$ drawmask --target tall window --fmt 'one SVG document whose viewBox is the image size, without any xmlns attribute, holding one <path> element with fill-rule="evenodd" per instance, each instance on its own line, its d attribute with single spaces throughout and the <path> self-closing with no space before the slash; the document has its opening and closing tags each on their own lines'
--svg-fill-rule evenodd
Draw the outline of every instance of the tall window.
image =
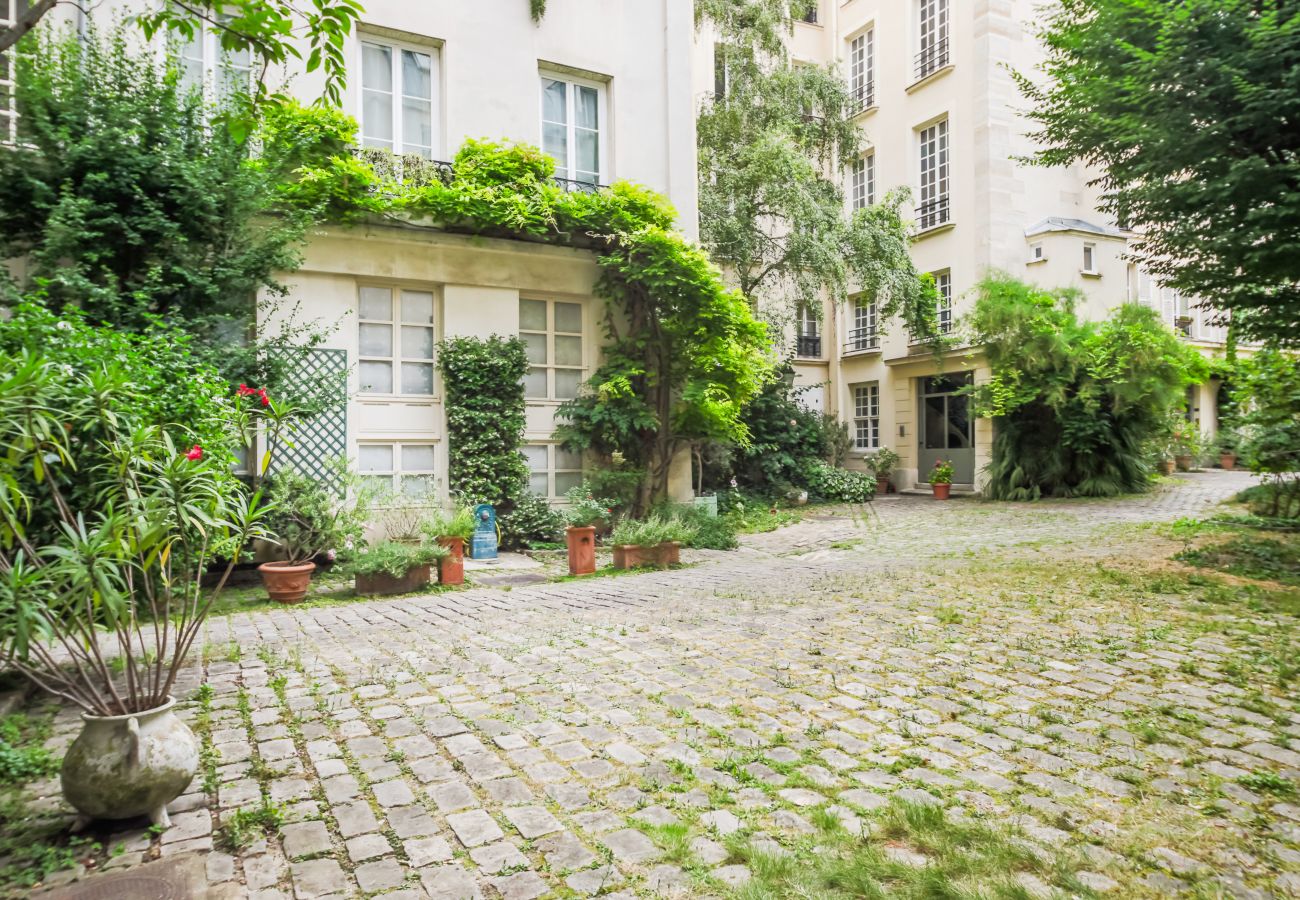
<svg viewBox="0 0 1300 900">
<path fill-rule="evenodd" d="M 220 30 L 206 23 L 200 23 L 196 27 L 194 36 L 180 47 L 178 58 L 182 86 L 188 90 L 213 90 L 218 98 L 222 98 L 233 92 L 247 91 L 252 83 L 252 59 L 249 50 L 230 51 L 222 48 Z M 9 0 L 0 0 L 1 11 Z"/>
<path fill-rule="evenodd" d="M 875 203 L 875 169 L 874 150 L 859 158 L 852 163 L 850 192 L 852 209 L 856 211 Z"/>
<path fill-rule="evenodd" d="M 1084 243 L 1083 249 L 1082 271 L 1086 273 L 1092 273 L 1096 272 L 1095 261 L 1095 251 L 1096 245 L 1091 243 Z"/>
<path fill-rule="evenodd" d="M 600 182 L 602 170 L 602 154 L 603 88 L 595 84 L 563 79 L 544 74 L 541 78 L 543 149 L 556 160 L 556 177 L 593 184 Z"/>
<path fill-rule="evenodd" d="M 878 335 L 878 315 L 876 302 L 860 296 L 853 299 L 851 311 L 852 317 L 846 348 L 851 351 L 859 351 L 875 349 L 879 346 Z"/>
<path fill-rule="evenodd" d="M 820 323 L 813 308 L 806 304 L 801 304 L 797 310 L 796 327 L 796 356 L 803 358 L 819 358 L 821 354 L 821 346 Z"/>
<path fill-rule="evenodd" d="M 12 62 L 13 52 L 0 54 L 0 143 L 13 141 L 15 137 L 15 112 L 13 94 L 13 77 Z M 26 0 L 0 0 L 0 28 L 11 26 L 26 7 Z"/>
<path fill-rule="evenodd" d="M 564 400 L 576 397 L 584 376 L 583 309 L 580 303 L 534 299 L 521 299 L 519 309 L 520 336 L 524 341 L 530 367 L 524 382 L 526 398 L 532 400 Z"/>
<path fill-rule="evenodd" d="M 934 274 L 936 288 L 939 294 L 939 300 L 937 312 L 937 319 L 940 332 L 945 334 L 951 332 L 953 325 L 952 290 L 951 272 L 945 271 Z"/>
<path fill-rule="evenodd" d="M 920 131 L 919 136 L 920 170 L 920 205 L 917 210 L 918 225 L 923 230 L 949 222 L 949 135 L 948 120 L 944 119 Z"/>
<path fill-rule="evenodd" d="M 368 38 L 361 43 L 362 62 L 360 126 L 363 146 L 385 149 L 400 154 L 413 154 L 432 159 L 434 147 L 434 112 L 436 51 L 429 48 L 409 47 Z"/>
<path fill-rule="evenodd" d="M 875 105 L 874 96 L 874 29 L 869 29 L 850 41 L 849 60 L 850 91 L 855 111 L 865 110 Z"/>
<path fill-rule="evenodd" d="M 364 285 L 360 290 L 359 315 L 359 370 L 360 392 L 366 394 L 393 394 L 427 396 L 434 394 L 434 295 L 430 292 Z"/>
<path fill-rule="evenodd" d="M 582 455 L 567 451 L 557 444 L 528 444 L 520 448 L 529 465 L 529 491 L 542 497 L 555 498 L 563 497 L 569 490 L 582 485 Z"/>
<path fill-rule="evenodd" d="M 949 61 L 949 7 L 948 0 L 919 0 L 919 28 L 920 44 L 916 62 L 915 76 L 918 80 L 947 65 Z"/>
<path fill-rule="evenodd" d="M 879 386 L 876 381 L 853 386 L 854 420 L 854 447 L 861 450 L 878 448 L 880 435 L 879 405 Z"/>
<path fill-rule="evenodd" d="M 358 472 L 367 483 L 382 489 L 411 496 L 429 496 L 437 493 L 435 444 L 398 442 L 365 442 L 358 445 Z"/>
</svg>

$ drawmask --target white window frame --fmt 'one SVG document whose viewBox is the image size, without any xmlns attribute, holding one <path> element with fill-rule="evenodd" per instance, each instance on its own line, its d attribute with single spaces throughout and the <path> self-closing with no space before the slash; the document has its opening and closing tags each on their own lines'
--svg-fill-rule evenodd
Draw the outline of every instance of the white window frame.
<svg viewBox="0 0 1300 900">
<path fill-rule="evenodd" d="M 358 34 L 355 72 L 358 139 L 361 146 L 376 149 L 388 149 L 397 155 L 414 154 L 430 159 L 437 159 L 441 148 L 442 131 L 440 124 L 441 57 L 440 48 L 435 44 L 425 44 L 394 40 L 363 31 Z M 392 147 L 375 146 L 366 142 L 372 138 L 367 133 L 365 114 L 364 54 L 366 44 L 384 47 L 391 51 L 390 70 L 392 89 L 389 93 L 392 113 Z M 427 157 L 423 149 L 413 145 L 409 148 L 403 143 L 403 107 L 402 100 L 405 96 L 401 65 L 402 51 L 422 54 L 430 58 L 430 136 Z"/>
<path fill-rule="evenodd" d="M 427 399 L 438 395 L 439 385 L 437 359 L 439 300 L 438 294 L 430 288 L 404 286 L 371 282 L 360 282 L 357 289 L 358 361 L 358 394 L 362 396 L 394 397 Z M 362 325 L 385 325 L 391 328 L 391 356 L 364 354 L 361 346 L 360 331 Z M 402 319 L 402 298 L 404 293 L 427 294 L 432 297 L 432 323 L 406 322 Z M 432 383 L 430 393 L 405 392 L 402 388 L 402 367 L 404 363 L 425 364 L 432 366 Z M 366 362 L 385 362 L 391 365 L 392 387 L 390 391 L 369 391 L 361 380 L 361 365 Z M 402 332 L 403 328 L 422 328 L 431 331 L 432 355 L 428 357 L 405 356 L 402 345 Z M 390 318 L 385 320 L 364 317 L 361 303 L 362 292 L 368 289 L 385 290 L 390 293 Z"/>
<path fill-rule="evenodd" d="M 1084 242 L 1083 247 L 1083 257 L 1081 271 L 1082 274 L 1094 275 L 1099 274 L 1096 266 L 1097 260 L 1097 245 L 1093 242 Z"/>
<path fill-rule="evenodd" d="M 876 195 L 875 151 L 871 150 L 854 160 L 851 166 L 851 184 L 850 197 L 852 212 L 876 203 Z"/>
<path fill-rule="evenodd" d="M 16 142 L 17 126 L 16 100 L 14 96 L 14 55 L 12 51 L 0 55 L 0 89 L 7 99 L 0 102 L 0 145 Z M 7 0 L 8 17 L 0 16 L 0 27 L 10 27 L 16 22 L 19 11 L 19 0 Z"/>
<path fill-rule="evenodd" d="M 939 46 L 949 39 L 950 13 L 949 0 L 917 0 L 918 67 L 917 80 L 923 79 L 949 64 L 951 49 L 950 45 L 941 53 Z"/>
<path fill-rule="evenodd" d="M 227 75 L 227 65 L 230 72 L 244 71 L 246 80 L 245 89 L 251 91 L 254 75 L 254 63 L 250 50 L 239 51 L 247 57 L 247 65 L 240 65 L 227 62 L 235 55 L 221 47 L 221 32 L 208 23 L 200 21 L 194 25 L 196 31 L 194 39 L 189 41 L 179 40 L 176 45 L 176 63 L 180 70 L 183 86 L 185 82 L 185 60 L 196 60 L 201 68 L 201 88 L 204 98 L 210 101 L 219 98 L 222 93 L 218 77 Z M 191 51 L 197 46 L 200 54 L 196 57 Z"/>
<path fill-rule="evenodd" d="M 532 486 L 532 477 L 544 473 L 546 478 L 547 488 L 545 492 L 538 495 L 551 500 L 564 499 L 568 489 L 560 491 L 557 484 L 560 475 L 574 475 L 578 476 L 571 486 L 581 485 L 583 470 L 581 454 L 568 454 L 577 457 L 578 466 L 574 467 L 569 466 L 559 467 L 561 453 L 567 453 L 557 442 L 547 441 L 526 441 L 520 451 L 529 465 L 530 480 L 528 489 L 533 493 L 537 493 Z M 524 448 L 544 449 L 546 458 L 546 469 L 534 468 Z"/>
<path fill-rule="evenodd" d="M 609 184 L 610 134 L 608 107 L 608 84 L 599 81 L 544 69 L 540 69 L 538 83 L 539 143 L 545 153 L 545 128 L 547 124 L 543 91 L 548 80 L 566 83 L 566 122 L 552 124 L 564 124 L 566 129 L 566 160 L 562 161 L 556 158 L 557 177 L 563 180 L 587 183 L 577 177 L 577 152 L 575 102 L 575 86 L 590 88 L 597 92 L 597 168 L 595 184 Z M 566 174 L 558 173 L 562 168 Z"/>
<path fill-rule="evenodd" d="M 953 326 L 953 306 L 951 270 L 942 270 L 931 273 L 934 277 L 936 289 L 940 296 L 937 309 L 937 322 L 939 332 L 943 334 L 951 333 Z"/>
<path fill-rule="evenodd" d="M 358 441 L 357 475 L 364 480 L 373 481 L 387 478 L 389 490 L 398 495 L 431 499 L 439 496 L 441 485 L 439 477 L 440 447 L 437 440 L 412 438 L 400 440 L 363 439 Z M 365 468 L 362 459 L 363 448 L 388 447 L 391 453 L 391 466 L 383 468 Z M 416 467 L 406 463 L 406 447 L 419 447 L 431 449 L 433 457 L 432 468 Z M 426 490 L 416 493 L 407 493 L 404 480 L 408 478 L 428 479 Z"/>
<path fill-rule="evenodd" d="M 880 449 L 880 391 L 878 380 L 850 385 L 853 407 L 853 433 L 854 449 L 860 451 Z"/>
<path fill-rule="evenodd" d="M 1032 242 L 1029 246 L 1029 263 L 1038 263 L 1046 260 L 1045 252 L 1043 242 Z"/>
<path fill-rule="evenodd" d="M 587 306 L 582 300 L 560 297 L 542 297 L 526 295 L 519 297 L 520 301 L 544 302 L 546 306 L 546 331 L 524 328 L 521 317 L 519 334 L 544 334 L 546 338 L 546 363 L 529 363 L 529 369 L 546 369 L 547 389 L 545 397 L 532 397 L 525 395 L 526 402 L 534 404 L 549 403 L 561 403 L 572 398 L 556 396 L 556 370 L 578 371 L 580 384 L 586 381 L 590 345 L 587 324 Z M 556 363 L 555 343 L 556 336 L 581 337 L 582 363 L 578 365 Z M 578 332 L 557 331 L 555 325 L 556 318 L 555 307 L 557 303 L 577 305 L 580 310 L 582 331 Z"/>
<path fill-rule="evenodd" d="M 849 352 L 857 352 L 879 349 L 878 301 L 868 299 L 864 294 L 853 298 L 849 310 L 851 318 L 850 338 L 847 348 Z"/>
<path fill-rule="evenodd" d="M 813 313 L 813 307 L 809 304 L 799 304 L 796 313 L 796 320 L 797 334 L 802 337 L 821 337 L 820 321 Z"/>
<path fill-rule="evenodd" d="M 875 106 L 874 93 L 874 24 L 852 38 L 849 43 L 849 85 L 851 94 L 856 104 L 855 112 L 860 112 Z"/>
<path fill-rule="evenodd" d="M 918 215 L 921 231 L 945 224 L 951 220 L 950 204 L 943 202 L 950 200 L 950 135 L 949 119 L 945 117 L 918 130 L 920 187 L 918 194 L 920 203 Z"/>
</svg>

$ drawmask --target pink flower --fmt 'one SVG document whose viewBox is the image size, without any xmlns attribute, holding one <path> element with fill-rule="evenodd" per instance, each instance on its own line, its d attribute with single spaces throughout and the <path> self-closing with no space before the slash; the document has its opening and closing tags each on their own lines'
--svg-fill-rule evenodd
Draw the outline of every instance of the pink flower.
<svg viewBox="0 0 1300 900">
<path fill-rule="evenodd" d="M 203 456 L 203 451 L 200 445 L 196 444 L 186 453 L 186 459 L 193 461 L 201 460 Z"/>
</svg>

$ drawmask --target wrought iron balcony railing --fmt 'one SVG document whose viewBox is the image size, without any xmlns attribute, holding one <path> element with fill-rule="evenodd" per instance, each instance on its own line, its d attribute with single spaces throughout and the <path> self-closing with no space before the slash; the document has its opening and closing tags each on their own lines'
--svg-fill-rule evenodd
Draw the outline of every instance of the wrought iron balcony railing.
<svg viewBox="0 0 1300 900">
<path fill-rule="evenodd" d="M 370 164 L 381 178 L 386 177 L 408 187 L 417 187 L 437 182 L 449 186 L 455 175 L 454 164 L 449 161 L 428 159 L 417 154 L 397 154 L 378 148 L 359 148 L 354 151 L 359 158 Z M 579 192 L 594 193 L 609 186 L 584 180 L 555 177 L 550 181 L 567 193 Z"/>
<path fill-rule="evenodd" d="M 948 223 L 950 218 L 949 196 L 943 195 L 927 202 L 918 207 L 915 212 L 918 230 L 923 231 Z"/>
<path fill-rule="evenodd" d="M 915 80 L 919 81 L 941 68 L 949 64 L 950 60 L 949 47 L 949 41 L 946 37 L 925 47 L 915 56 Z"/>
<path fill-rule="evenodd" d="M 856 114 L 872 108 L 876 105 L 874 89 L 874 81 L 864 81 L 852 90 L 850 94 L 850 113 Z"/>
<path fill-rule="evenodd" d="M 851 329 L 846 334 L 847 339 L 843 348 L 845 353 L 851 353 L 875 350 L 880 348 L 878 329 L 873 326 Z"/>
<path fill-rule="evenodd" d="M 821 357 L 822 351 L 822 339 L 820 335 L 798 335 L 796 338 L 796 356 L 799 358 L 809 358 L 816 359 Z"/>
</svg>

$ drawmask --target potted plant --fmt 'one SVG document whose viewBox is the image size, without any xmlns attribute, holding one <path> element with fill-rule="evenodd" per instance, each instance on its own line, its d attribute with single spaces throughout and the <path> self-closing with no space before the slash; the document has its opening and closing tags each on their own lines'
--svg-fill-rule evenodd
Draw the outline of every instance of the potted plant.
<svg viewBox="0 0 1300 900">
<path fill-rule="evenodd" d="M 166 805 L 188 787 L 199 765 L 199 741 L 174 711 L 173 690 L 217 594 L 222 590 L 244 547 L 266 534 L 261 493 L 246 486 L 230 472 L 240 435 L 254 416 L 270 430 L 278 430 L 288 410 L 253 411 L 232 403 L 211 372 L 169 372 L 185 384 L 185 425 L 164 425 L 136 399 L 148 360 L 106 360 L 89 372 L 31 351 L 0 358 L 0 565 L 0 651 L 9 667 L 82 710 L 83 729 L 65 753 L 60 774 L 64 797 L 85 818 L 118 819 L 147 815 L 160 827 L 169 825 Z M 222 565 L 216 585 L 205 591 L 203 577 L 219 560 Z"/>
<path fill-rule="evenodd" d="M 1197 428 L 1194 423 L 1180 419 L 1175 425 L 1172 437 L 1174 460 L 1179 471 L 1190 471 L 1194 464 L 1196 459 L 1202 453 L 1202 442 Z"/>
<path fill-rule="evenodd" d="M 585 485 L 570 490 L 566 495 L 569 505 L 566 511 L 566 538 L 570 575 L 590 575 L 595 572 L 595 538 L 597 526 L 607 522 L 612 512 L 612 504 L 594 497 Z"/>
<path fill-rule="evenodd" d="M 614 527 L 611 535 L 614 568 L 626 569 L 649 565 L 665 568 L 680 563 L 680 546 L 695 536 L 696 528 L 676 519 L 655 515 L 640 522 L 625 520 Z"/>
<path fill-rule="evenodd" d="M 945 500 L 949 499 L 954 470 L 951 461 L 938 459 L 929 473 L 929 482 L 932 488 L 933 495 L 936 499 Z"/>
<path fill-rule="evenodd" d="M 441 584 L 454 585 L 464 584 L 464 549 L 467 541 L 471 540 L 476 527 L 476 521 L 473 510 L 468 507 L 459 507 L 449 515 L 440 513 L 429 519 L 424 525 L 424 535 L 446 549 L 449 553 L 439 561 L 439 579 Z"/>
<path fill-rule="evenodd" d="M 1237 453 L 1241 441 L 1240 436 L 1235 429 L 1221 427 L 1216 439 L 1220 467 L 1226 471 L 1233 471 L 1237 460 Z"/>
<path fill-rule="evenodd" d="M 384 595 L 410 593 L 428 585 L 432 579 L 431 566 L 449 556 L 448 549 L 435 543 L 416 546 L 390 541 L 384 541 L 350 555 L 345 569 L 354 576 L 356 593 L 360 595 Z"/>
<path fill-rule="evenodd" d="M 865 463 L 868 468 L 875 477 L 877 484 L 877 493 L 882 495 L 888 492 L 890 484 L 890 477 L 900 461 L 899 455 L 888 447 L 882 447 L 866 458 Z"/>
<path fill-rule="evenodd" d="M 322 553 L 337 551 L 361 543 L 365 517 L 360 511 L 365 504 L 354 489 L 354 480 L 346 475 L 346 460 L 336 460 L 335 465 L 335 483 L 342 483 L 342 497 L 329 488 L 329 480 L 307 477 L 290 470 L 279 471 L 268 479 L 272 506 L 264 524 L 271 532 L 283 558 L 264 563 L 257 567 L 271 600 L 288 604 L 301 602 L 306 595 L 316 565 L 314 559 Z"/>
</svg>

